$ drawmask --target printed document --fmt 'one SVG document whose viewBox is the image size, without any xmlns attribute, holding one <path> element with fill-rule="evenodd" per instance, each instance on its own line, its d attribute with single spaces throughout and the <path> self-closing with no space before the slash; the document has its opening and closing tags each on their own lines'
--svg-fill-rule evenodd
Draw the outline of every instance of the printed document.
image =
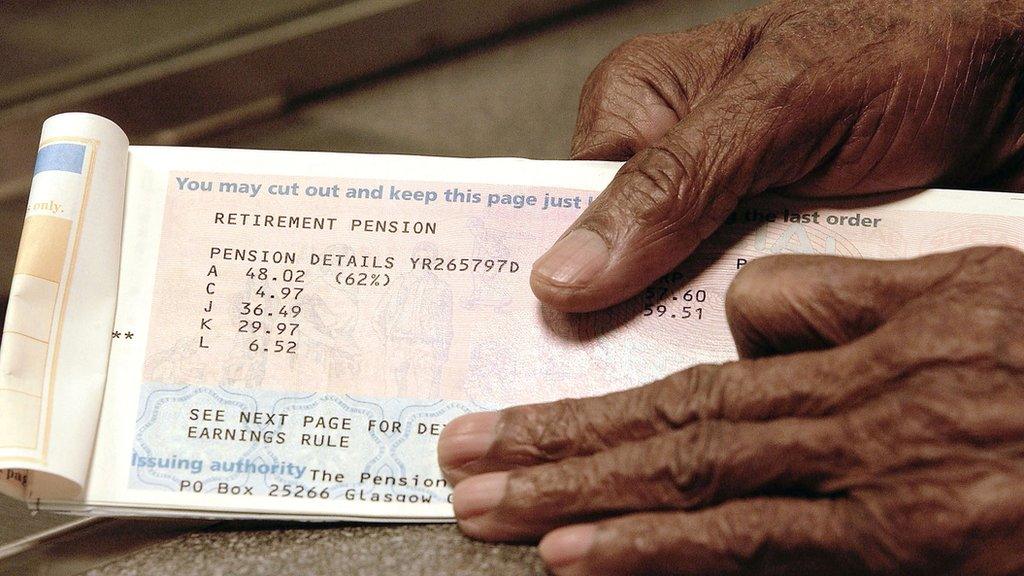
<svg viewBox="0 0 1024 576">
<path fill-rule="evenodd" d="M 1009 194 L 939 190 L 910 192 L 883 199 L 811 202 L 765 196 L 740 205 L 727 223 L 686 262 L 638 296 L 612 309 L 586 314 L 565 314 L 541 306 L 529 289 L 530 266 L 604 189 L 621 165 L 617 163 L 455 158 L 134 146 L 111 121 L 87 114 L 62 114 L 44 123 L 0 350 L 0 491 L 38 508 L 78 513 L 386 521 L 443 521 L 452 519 L 451 492 L 436 463 L 436 440 L 449 421 L 468 412 L 606 393 L 637 386 L 698 363 L 729 361 L 737 356 L 723 311 L 726 291 L 737 270 L 760 256 L 792 252 L 893 259 L 981 244 L 1024 246 L 1024 197 Z"/>
</svg>

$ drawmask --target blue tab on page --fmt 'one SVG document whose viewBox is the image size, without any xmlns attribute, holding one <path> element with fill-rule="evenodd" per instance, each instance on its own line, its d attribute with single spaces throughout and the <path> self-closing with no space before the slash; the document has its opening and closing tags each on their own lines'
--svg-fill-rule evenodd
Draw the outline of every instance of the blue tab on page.
<svg viewBox="0 0 1024 576">
<path fill-rule="evenodd" d="M 56 143 L 47 145 L 39 149 L 34 170 L 34 174 L 46 171 L 62 171 L 82 174 L 86 147 L 82 144 L 64 143 Z"/>
</svg>

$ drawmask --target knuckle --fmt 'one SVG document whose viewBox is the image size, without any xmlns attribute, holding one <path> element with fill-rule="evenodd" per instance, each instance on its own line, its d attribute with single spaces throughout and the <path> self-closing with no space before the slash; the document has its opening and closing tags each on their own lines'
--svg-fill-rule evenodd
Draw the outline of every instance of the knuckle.
<svg viewBox="0 0 1024 576">
<path fill-rule="evenodd" d="M 629 158 L 648 144 L 644 131 L 638 123 L 651 106 L 673 101 L 685 90 L 674 78 L 673 67 L 668 61 L 670 52 L 669 41 L 662 36 L 640 36 L 625 43 L 600 62 L 588 77 L 581 92 L 577 124 L 572 143 L 572 154 L 575 158 L 604 157 Z"/>
<path fill-rule="evenodd" d="M 571 450 L 573 442 L 581 435 L 579 431 L 580 421 L 578 403 L 575 399 L 563 399 L 553 403 L 551 412 L 534 421 L 532 443 L 543 460 L 558 460 Z"/>
<path fill-rule="evenodd" d="M 681 499 L 680 505 L 684 508 L 694 508 L 714 501 L 719 492 L 721 473 L 721 464 L 724 459 L 723 448 L 727 425 L 717 421 L 701 421 L 673 434 L 672 442 L 665 446 L 670 446 L 671 452 L 664 459 L 666 468 L 664 472 Z"/>
<path fill-rule="evenodd" d="M 672 428 L 679 428 L 695 421 L 714 419 L 720 416 L 722 409 L 721 387 L 717 383 L 719 367 L 711 364 L 695 366 L 667 377 L 657 389 L 658 396 L 653 403 L 658 419 L 668 422 Z"/>
<path fill-rule="evenodd" d="M 650 562 L 655 560 L 664 553 L 661 543 L 654 535 L 647 531 L 637 530 L 632 531 L 628 541 L 632 549 L 631 554 L 633 557 Z"/>
<path fill-rule="evenodd" d="M 661 561 L 666 551 L 666 546 L 670 546 L 680 539 L 678 528 L 671 518 L 663 518 L 648 514 L 642 516 L 624 517 L 606 521 L 600 526 L 603 541 L 619 543 L 621 548 L 617 551 L 621 557 L 635 559 L 637 565 L 655 565 Z"/>
<path fill-rule="evenodd" d="M 589 98 L 599 99 L 614 94 L 621 85 L 637 85 L 649 80 L 653 73 L 663 68 L 662 63 L 669 48 L 663 35 L 642 35 L 626 41 L 604 58 L 590 74 L 584 86 L 584 95 Z"/>
<path fill-rule="evenodd" d="M 592 482 L 594 474 L 588 471 L 586 466 L 577 465 L 570 469 L 564 463 L 553 463 L 512 471 L 509 476 L 506 494 L 499 506 L 507 512 L 530 510 L 536 510 L 543 514 L 558 510 L 564 512 L 574 512 L 580 508 L 581 498 L 588 493 L 587 486 Z"/>
<path fill-rule="evenodd" d="M 564 452 L 569 449 L 575 433 L 570 429 L 575 423 L 573 415 L 575 410 L 567 399 L 541 406 L 523 406 L 506 410 L 497 441 L 501 453 L 507 458 L 520 461 L 548 461 L 556 459 Z"/>
<path fill-rule="evenodd" d="M 624 172 L 631 182 L 625 199 L 630 212 L 640 226 L 672 229 L 694 221 L 699 217 L 706 202 L 705 193 L 702 187 L 691 189 L 685 184 L 699 180 L 698 168 L 699 160 L 695 155 L 683 149 L 679 150 L 662 145 L 655 145 L 644 150 Z"/>
<path fill-rule="evenodd" d="M 503 425 L 498 442 L 505 457 L 528 463 L 557 461 L 575 455 L 591 453 L 608 445 L 610 441 L 601 430 L 614 428 L 608 424 L 617 412 L 614 407 L 600 408 L 601 403 L 569 398 L 538 406 L 525 406 L 506 410 L 508 424 Z"/>
</svg>

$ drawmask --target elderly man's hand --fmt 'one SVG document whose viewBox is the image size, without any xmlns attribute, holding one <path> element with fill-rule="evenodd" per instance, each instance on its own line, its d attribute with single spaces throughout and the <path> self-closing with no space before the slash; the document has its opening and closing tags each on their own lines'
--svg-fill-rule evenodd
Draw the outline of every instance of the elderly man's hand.
<svg viewBox="0 0 1024 576">
<path fill-rule="evenodd" d="M 741 270 L 727 297 L 728 319 L 743 359 L 722 365 L 694 367 L 644 387 L 597 398 L 521 407 L 456 419 L 443 433 L 439 450 L 444 473 L 455 483 L 455 511 L 463 532 L 485 540 L 532 540 L 545 536 L 539 550 L 556 575 L 881 574 L 1003 576 L 1024 572 L 1024 254 L 1007 248 L 979 248 L 896 263 L 814 256 L 782 256 L 758 260 Z"/>
<path fill-rule="evenodd" d="M 1024 0 L 781 0 L 693 31 L 639 38 L 620 47 L 596 69 L 584 89 L 573 147 L 575 159 L 630 159 L 606 191 L 534 267 L 531 284 L 539 299 L 561 310 L 582 311 L 603 308 L 632 296 L 679 263 L 724 220 L 740 198 L 771 189 L 804 196 L 863 194 L 932 185 L 1024 190 Z"/>
<path fill-rule="evenodd" d="M 443 469 L 455 485 L 455 512 L 465 533 L 488 541 L 541 539 L 541 555 L 557 575 L 646 574 L 855 574 L 999 576 L 1024 573 L 1024 255 L 1012 249 L 981 248 L 901 262 L 794 256 L 758 260 L 741 271 L 727 298 L 727 313 L 742 360 L 722 365 L 691 368 L 645 387 L 601 397 L 466 416 L 448 425 L 438 447 Z M 539 299 L 565 311 L 593 310 L 625 300 L 677 265 L 724 220 L 740 199 L 770 189 L 807 196 L 864 194 L 937 184 L 1024 190 L 1024 0 L 782 0 L 692 32 L 642 38 L 621 47 L 596 70 L 584 90 L 574 147 L 575 158 L 630 159 L 607 190 L 535 266 L 531 280 Z"/>
</svg>

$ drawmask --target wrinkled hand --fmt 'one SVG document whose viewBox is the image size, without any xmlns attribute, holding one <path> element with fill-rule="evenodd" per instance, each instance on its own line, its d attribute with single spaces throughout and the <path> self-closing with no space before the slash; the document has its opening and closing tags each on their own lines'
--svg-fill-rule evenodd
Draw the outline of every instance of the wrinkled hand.
<svg viewBox="0 0 1024 576">
<path fill-rule="evenodd" d="M 539 299 L 563 311 L 583 311 L 603 308 L 630 297 L 677 265 L 720 224 L 740 199 L 770 189 L 803 196 L 863 194 L 935 185 L 1024 191 L 1024 0 L 781 0 L 692 31 L 639 38 L 620 47 L 597 68 L 584 88 L 573 148 L 575 159 L 630 159 L 608 188 L 534 268 L 531 283 Z"/>
<path fill-rule="evenodd" d="M 481 540 L 544 540 L 539 549 L 548 566 L 558 575 L 705 574 L 835 575 L 847 574 L 1004 576 L 1024 570 L 1024 254 L 1007 248 L 978 248 L 906 261 L 884 262 L 817 256 L 779 256 L 754 261 L 741 271 L 727 295 L 727 316 L 743 360 L 691 368 L 644 387 L 602 397 L 520 407 L 457 419 L 444 430 L 439 447 L 442 468 L 455 485 L 455 509 L 462 531 Z"/>
<path fill-rule="evenodd" d="M 728 294 L 727 313 L 742 360 L 722 365 L 694 367 L 642 388 L 604 396 L 467 416 L 450 423 L 439 444 L 440 463 L 455 486 L 455 512 L 465 533 L 484 540 L 541 540 L 541 555 L 556 574 L 857 574 L 1002 576 L 1024 572 L 1024 257 L 1015 250 L 984 248 L 896 263 L 792 255 L 756 261 L 741 272 Z M 853 195 L 932 185 L 1024 189 L 1024 0 L 783 0 L 692 32 L 640 38 L 615 51 L 594 73 L 584 89 L 573 157 L 629 160 L 606 191 L 535 266 L 531 280 L 538 298 L 564 311 L 594 310 L 624 300 L 676 266 L 725 219 L 740 199 L 770 189 L 804 196 Z"/>
</svg>

